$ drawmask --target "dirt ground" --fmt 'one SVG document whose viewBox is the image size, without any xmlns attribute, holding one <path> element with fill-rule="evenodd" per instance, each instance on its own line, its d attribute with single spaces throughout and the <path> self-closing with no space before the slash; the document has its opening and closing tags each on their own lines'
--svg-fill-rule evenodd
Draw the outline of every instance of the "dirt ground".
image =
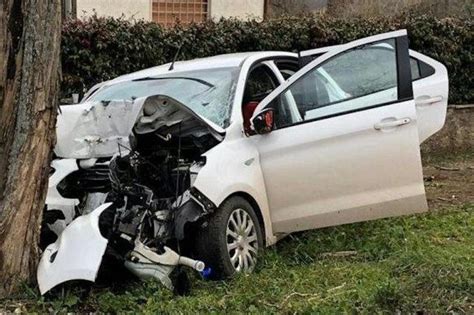
<svg viewBox="0 0 474 315">
<path fill-rule="evenodd" d="M 458 205 L 469 203 L 474 203 L 474 154 L 441 159 L 437 158 L 424 161 L 424 176 L 426 193 L 430 210 L 433 210 L 449 206 Z"/>
</svg>

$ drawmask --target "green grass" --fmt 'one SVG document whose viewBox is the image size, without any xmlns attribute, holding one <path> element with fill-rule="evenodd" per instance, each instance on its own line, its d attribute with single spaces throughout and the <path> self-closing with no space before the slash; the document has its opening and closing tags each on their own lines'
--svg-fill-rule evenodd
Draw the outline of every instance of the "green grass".
<svg viewBox="0 0 474 315">
<path fill-rule="evenodd" d="M 197 276 L 192 277 L 193 288 L 190 296 L 183 297 L 175 296 L 156 282 L 134 283 L 113 289 L 95 289 L 85 296 L 80 297 L 81 289 L 69 289 L 54 297 L 44 298 L 39 296 L 35 289 L 26 287 L 24 293 L 0 304 L 0 308 L 12 311 L 16 308 L 30 312 L 54 312 L 80 311 L 164 313 L 226 312 L 275 313 L 384 313 L 425 311 L 429 313 L 474 312 L 474 203 L 455 207 L 420 215 L 374 221 L 317 230 L 290 236 L 265 252 L 255 273 L 223 282 L 204 281 Z M 356 251 L 355 255 L 340 257 L 321 255 L 341 251 Z"/>
</svg>

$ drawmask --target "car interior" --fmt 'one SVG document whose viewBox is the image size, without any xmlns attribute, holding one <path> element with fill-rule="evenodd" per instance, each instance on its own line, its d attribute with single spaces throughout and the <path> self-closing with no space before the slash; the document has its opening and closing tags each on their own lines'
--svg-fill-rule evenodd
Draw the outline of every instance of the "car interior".
<svg viewBox="0 0 474 315">
<path fill-rule="evenodd" d="M 279 83 L 277 79 L 269 67 L 264 64 L 260 64 L 253 68 L 249 73 L 244 92 L 242 110 L 244 122 L 244 130 L 247 135 L 251 135 L 255 133 L 250 129 L 250 119 L 259 103 L 277 87 Z"/>
</svg>

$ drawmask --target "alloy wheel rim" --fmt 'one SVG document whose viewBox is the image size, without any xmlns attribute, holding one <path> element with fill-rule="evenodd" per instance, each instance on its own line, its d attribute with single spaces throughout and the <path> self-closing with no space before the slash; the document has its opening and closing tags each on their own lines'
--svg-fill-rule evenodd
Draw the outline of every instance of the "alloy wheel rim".
<svg viewBox="0 0 474 315">
<path fill-rule="evenodd" d="M 258 249 L 258 238 L 256 228 L 252 219 L 248 213 L 244 210 L 239 208 L 234 210 L 229 217 L 226 230 L 227 248 L 231 264 L 237 272 L 251 272 L 254 268 L 256 264 Z"/>
</svg>

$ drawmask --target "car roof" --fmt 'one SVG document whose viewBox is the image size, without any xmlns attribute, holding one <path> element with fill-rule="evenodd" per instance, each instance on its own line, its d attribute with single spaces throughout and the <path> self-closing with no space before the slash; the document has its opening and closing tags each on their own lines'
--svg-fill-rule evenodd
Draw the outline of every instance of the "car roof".
<svg viewBox="0 0 474 315">
<path fill-rule="evenodd" d="M 218 68 L 227 67 L 240 67 L 249 57 L 259 58 L 263 58 L 279 56 L 296 57 L 296 54 L 279 51 L 266 51 L 264 52 L 248 52 L 225 54 L 208 57 L 200 58 L 184 61 L 176 61 L 171 71 L 169 70 L 171 63 L 169 63 L 120 76 L 107 82 L 107 85 L 130 80 L 151 76 L 155 76 L 172 73 L 180 73 L 180 72 L 197 70 Z"/>
</svg>

